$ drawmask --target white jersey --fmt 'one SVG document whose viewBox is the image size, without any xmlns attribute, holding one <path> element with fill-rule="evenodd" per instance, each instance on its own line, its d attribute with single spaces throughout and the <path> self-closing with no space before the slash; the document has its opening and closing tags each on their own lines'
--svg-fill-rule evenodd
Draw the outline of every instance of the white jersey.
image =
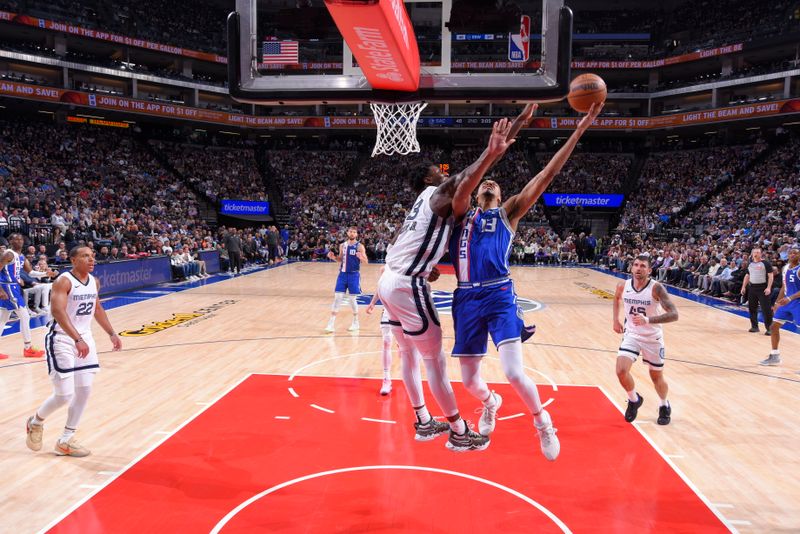
<svg viewBox="0 0 800 534">
<path fill-rule="evenodd" d="M 633 287 L 633 280 L 630 279 L 625 282 L 622 298 L 625 309 L 625 335 L 638 338 L 651 339 L 657 339 L 662 337 L 662 328 L 660 324 L 652 324 L 648 323 L 640 326 L 633 324 L 633 315 L 643 315 L 647 317 L 652 317 L 660 314 L 660 306 L 653 294 L 653 289 L 656 283 L 653 279 L 649 279 L 647 285 L 638 292 Z"/>
<path fill-rule="evenodd" d="M 66 313 L 73 326 L 81 336 L 91 336 L 91 326 L 95 311 L 98 295 L 96 279 L 89 273 L 88 280 L 85 284 L 78 280 L 70 271 L 64 274 L 71 282 L 71 287 L 67 299 Z M 56 322 L 54 328 L 57 333 L 66 333 Z"/>
<path fill-rule="evenodd" d="M 398 236 L 386 257 L 386 263 L 390 270 L 399 275 L 427 278 L 433 268 L 445 252 L 453 225 L 453 217 L 443 218 L 435 214 L 430 207 L 430 199 L 436 190 L 435 186 L 429 186 L 418 196 L 411 210 L 405 220 Z"/>
</svg>

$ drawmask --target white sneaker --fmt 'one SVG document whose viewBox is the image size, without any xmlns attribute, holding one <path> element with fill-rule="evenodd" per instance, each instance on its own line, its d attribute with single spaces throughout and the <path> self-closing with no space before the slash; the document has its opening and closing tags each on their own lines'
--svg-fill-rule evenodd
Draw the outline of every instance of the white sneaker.
<svg viewBox="0 0 800 534">
<path fill-rule="evenodd" d="M 770 354 L 766 359 L 759 362 L 759 365 L 766 366 L 776 366 L 781 364 L 782 362 L 780 355 L 774 354 Z"/>
<path fill-rule="evenodd" d="M 493 391 L 491 393 L 495 400 L 494 406 L 489 407 L 484 405 L 481 415 L 478 422 L 478 426 L 480 434 L 487 436 L 491 434 L 494 431 L 496 423 L 496 415 L 498 410 L 502 404 L 502 397 Z"/>
<path fill-rule="evenodd" d="M 392 379 L 384 378 L 382 382 L 382 385 L 380 391 L 380 395 L 384 396 L 389 395 L 392 389 L 392 384 L 391 380 Z"/>
<path fill-rule="evenodd" d="M 543 421 L 541 425 L 533 423 L 539 435 L 542 452 L 547 460 L 554 461 L 559 456 L 560 450 L 560 443 L 555 434 L 557 429 L 553 428 L 551 417 L 546 410 L 542 410 L 541 416 Z"/>
<path fill-rule="evenodd" d="M 360 326 L 358 322 L 356 321 L 351 324 L 351 325 L 348 329 L 348 331 L 352 332 L 357 331 L 360 329 Z"/>
<path fill-rule="evenodd" d="M 328 323 L 328 324 L 325 329 L 325 332 L 328 333 L 333 333 L 335 329 L 334 328 L 334 323 Z"/>
</svg>

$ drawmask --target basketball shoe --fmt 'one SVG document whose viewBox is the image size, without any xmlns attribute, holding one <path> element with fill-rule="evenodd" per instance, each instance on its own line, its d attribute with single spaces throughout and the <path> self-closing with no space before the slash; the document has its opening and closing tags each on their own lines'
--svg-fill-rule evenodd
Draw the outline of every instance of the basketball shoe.
<svg viewBox="0 0 800 534">
<path fill-rule="evenodd" d="M 89 455 L 90 451 L 78 443 L 74 437 L 67 442 L 57 441 L 54 449 L 57 455 L 61 456 L 84 457 Z"/>
<path fill-rule="evenodd" d="M 23 356 L 27 358 L 38 358 L 44 356 L 45 352 L 44 350 L 40 350 L 32 346 L 27 348 L 24 348 L 23 352 Z"/>
<path fill-rule="evenodd" d="M 447 449 L 457 452 L 463 452 L 473 450 L 485 450 L 490 444 L 490 437 L 475 432 L 469 428 L 469 423 L 465 422 L 465 432 L 462 434 L 457 434 L 451 428 L 449 434 L 449 438 L 446 444 Z"/>
<path fill-rule="evenodd" d="M 42 447 L 43 424 L 33 424 L 34 417 L 30 416 L 26 422 L 26 444 L 28 448 L 34 451 L 39 451 Z"/>
<path fill-rule="evenodd" d="M 0 354 L 0 360 L 7 359 L 9 358 L 9 356 L 5 354 Z"/>
<path fill-rule="evenodd" d="M 780 365 L 782 361 L 780 355 L 776 354 L 770 354 L 767 358 L 759 362 L 759 365 L 766 366 L 775 366 Z"/>
<path fill-rule="evenodd" d="M 485 406 L 481 409 L 476 410 L 482 412 L 478 424 L 480 434 L 487 436 L 491 434 L 494 431 L 496 423 L 496 414 L 502 404 L 502 397 L 493 391 L 490 393 L 494 398 L 494 404 L 491 406 Z"/>
<path fill-rule="evenodd" d="M 351 325 L 348 329 L 348 331 L 352 332 L 359 331 L 360 327 L 359 323 L 356 319 L 355 321 L 353 321 Z"/>
<path fill-rule="evenodd" d="M 389 395 L 392 389 L 392 383 L 391 379 L 385 378 L 384 378 L 382 382 L 382 385 L 380 391 L 380 395 L 384 396 Z"/>
<path fill-rule="evenodd" d="M 625 420 L 630 423 L 634 421 L 637 416 L 639 407 L 643 404 L 643 397 L 637 393 L 638 397 L 638 401 L 634 403 L 628 400 L 628 405 L 626 409 L 625 416 Z"/>
<path fill-rule="evenodd" d="M 671 408 L 670 404 L 665 406 L 659 406 L 659 416 L 656 422 L 660 425 L 668 425 L 671 420 Z"/>
<path fill-rule="evenodd" d="M 422 423 L 418 420 L 414 425 L 416 431 L 415 438 L 416 441 L 429 441 L 434 439 L 438 436 L 448 431 L 450 427 L 447 423 L 437 421 L 432 417 L 428 422 Z"/>
<path fill-rule="evenodd" d="M 556 460 L 560 453 L 560 441 L 555 435 L 557 430 L 553 427 L 551 418 L 548 412 L 543 409 L 541 413 L 542 423 L 537 425 L 534 420 L 534 425 L 538 433 L 540 440 L 541 450 L 546 459 L 550 461 Z"/>
</svg>

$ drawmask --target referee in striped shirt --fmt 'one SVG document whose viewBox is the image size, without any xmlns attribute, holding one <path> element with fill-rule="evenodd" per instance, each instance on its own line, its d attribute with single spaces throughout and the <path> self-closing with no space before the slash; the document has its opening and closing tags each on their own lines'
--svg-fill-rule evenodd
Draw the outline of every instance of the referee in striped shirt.
<svg viewBox="0 0 800 534">
<path fill-rule="evenodd" d="M 772 309 L 770 299 L 774 277 L 772 265 L 767 261 L 762 259 L 762 250 L 757 247 L 751 250 L 751 261 L 748 267 L 748 273 L 744 279 L 741 292 L 743 297 L 747 293 L 751 326 L 750 332 L 759 332 L 758 323 L 758 307 L 761 306 L 767 335 L 770 335 L 770 329 L 772 321 Z"/>
</svg>

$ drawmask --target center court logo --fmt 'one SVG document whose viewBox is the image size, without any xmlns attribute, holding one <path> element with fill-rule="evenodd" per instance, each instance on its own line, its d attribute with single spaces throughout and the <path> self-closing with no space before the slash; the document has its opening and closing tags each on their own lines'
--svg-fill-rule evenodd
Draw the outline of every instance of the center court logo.
<svg viewBox="0 0 800 534">
<path fill-rule="evenodd" d="M 142 329 L 128 330 L 119 333 L 120 336 L 131 337 L 138 337 L 151 335 L 176 326 L 189 326 L 202 318 L 206 319 L 214 316 L 214 312 L 229 305 L 237 303 L 237 300 L 225 300 L 197 310 L 190 313 L 174 313 L 172 318 L 164 321 L 153 322 L 148 325 L 143 325 Z"/>
<path fill-rule="evenodd" d="M 451 310 L 453 298 L 453 293 L 445 291 L 433 290 L 432 295 L 433 303 L 435 307 L 440 314 L 451 314 Z M 517 296 L 517 304 L 523 313 L 539 311 L 545 306 L 541 302 Z M 362 306 L 368 306 L 373 296 L 372 294 L 362 294 L 357 297 L 357 303 Z"/>
</svg>

